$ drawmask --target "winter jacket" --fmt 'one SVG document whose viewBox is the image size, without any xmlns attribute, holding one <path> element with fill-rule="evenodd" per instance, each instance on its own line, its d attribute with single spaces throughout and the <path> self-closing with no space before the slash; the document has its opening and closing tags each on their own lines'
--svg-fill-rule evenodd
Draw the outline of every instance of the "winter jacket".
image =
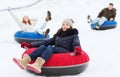
<svg viewBox="0 0 120 77">
<path fill-rule="evenodd" d="M 73 51 L 76 46 L 80 46 L 80 41 L 78 35 L 78 30 L 76 29 L 73 29 L 63 32 L 63 36 L 61 36 L 59 32 L 56 36 L 56 37 L 51 38 L 47 40 L 36 42 L 31 43 L 31 46 L 34 47 L 38 47 L 42 45 L 48 46 L 49 45 L 53 45 L 53 50 L 57 52 L 58 52 L 62 51 L 60 52 L 64 51 L 62 52 L 67 51 Z"/>
<path fill-rule="evenodd" d="M 116 9 L 114 8 L 111 10 L 107 9 L 109 8 L 105 8 L 99 13 L 98 17 L 100 18 L 104 16 L 105 17 L 106 17 L 109 21 L 111 17 L 112 18 L 115 19 L 116 13 Z"/>
</svg>

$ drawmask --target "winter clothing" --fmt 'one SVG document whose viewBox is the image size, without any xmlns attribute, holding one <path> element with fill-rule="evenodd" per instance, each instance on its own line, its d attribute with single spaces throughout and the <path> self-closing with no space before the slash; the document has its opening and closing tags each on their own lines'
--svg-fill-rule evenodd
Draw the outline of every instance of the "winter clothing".
<svg viewBox="0 0 120 77">
<path fill-rule="evenodd" d="M 30 32 L 34 32 L 34 28 L 37 22 L 37 21 L 36 19 L 33 23 L 31 20 L 32 24 L 31 25 L 27 24 L 25 24 L 20 21 L 19 20 L 13 13 L 14 12 L 10 11 L 9 12 L 11 15 L 15 20 L 22 30 L 22 31 L 26 32 L 26 31 Z"/>
<path fill-rule="evenodd" d="M 111 18 L 115 19 L 116 13 L 116 9 L 114 8 L 111 10 L 107 9 L 109 8 L 105 8 L 99 13 L 98 18 L 105 17 L 109 20 L 111 19 L 109 18 Z"/>
<path fill-rule="evenodd" d="M 34 32 L 38 33 L 39 34 L 43 34 L 44 30 L 45 29 L 47 25 L 47 21 L 46 20 L 42 22 L 44 23 L 40 26 L 41 22 L 38 22 L 34 28 Z"/>
<path fill-rule="evenodd" d="M 25 70 L 27 65 L 31 60 L 32 59 L 28 56 L 30 55 L 25 54 L 22 59 L 13 58 L 13 60 L 21 69 Z"/>
<path fill-rule="evenodd" d="M 73 26 L 74 21 L 70 18 L 66 18 L 66 20 L 65 18 L 62 24 L 66 24 L 64 23 L 71 25 L 69 26 Z"/>
<path fill-rule="evenodd" d="M 44 36 L 47 37 L 50 31 L 49 27 L 44 33 Z"/>
<path fill-rule="evenodd" d="M 47 14 L 46 21 L 50 21 L 52 19 L 51 16 L 51 12 L 49 11 L 47 11 Z"/>
<path fill-rule="evenodd" d="M 107 22 L 107 18 L 103 17 L 99 18 L 97 18 L 92 21 L 93 24 L 99 24 L 96 26 L 101 26 L 106 20 Z"/>
<path fill-rule="evenodd" d="M 77 52 L 75 53 L 77 54 L 81 54 L 82 50 L 80 46 L 80 44 L 78 36 L 78 30 L 76 29 L 69 29 L 66 31 L 62 31 L 62 29 L 58 30 L 58 31 L 53 38 L 47 40 L 36 42 L 34 42 L 30 44 L 32 48 L 33 47 L 38 47 L 37 49 L 30 54 L 29 55 L 32 61 L 33 60 L 38 59 L 34 62 L 36 63 L 30 64 L 28 64 L 27 67 L 28 70 L 32 70 L 34 72 L 38 74 L 41 73 L 41 68 L 45 61 L 46 61 L 50 58 L 53 53 L 60 53 L 65 52 L 63 53 L 73 51 Z M 54 45 L 53 47 L 51 46 Z"/>
<path fill-rule="evenodd" d="M 41 47 L 38 47 L 35 51 L 28 55 L 30 56 L 32 60 L 34 60 L 38 57 L 40 57 L 44 59 L 44 60 L 48 60 L 51 56 L 53 54 L 53 50 L 51 45 L 47 46 L 47 47 L 43 45 L 39 46 Z"/>
<path fill-rule="evenodd" d="M 32 71 L 38 74 L 42 73 L 41 72 L 41 68 L 42 66 L 45 62 L 45 60 L 40 57 L 37 57 L 36 61 L 32 64 L 28 64 L 27 67 L 27 69 Z"/>
<path fill-rule="evenodd" d="M 24 47 L 30 48 L 32 46 L 30 44 L 26 42 L 22 42 L 21 44 L 21 48 L 26 48 Z"/>
<path fill-rule="evenodd" d="M 89 14 L 87 17 L 87 22 L 90 23 L 92 22 L 92 20 Z"/>
<path fill-rule="evenodd" d="M 45 20 L 42 25 L 41 22 L 37 21 L 39 20 L 33 19 L 29 20 L 33 23 L 30 25 L 31 24 L 26 24 L 20 21 L 19 20 L 9 9 L 9 12 L 11 15 L 15 20 L 18 24 L 24 33 L 25 32 L 35 32 L 41 34 L 43 34 L 44 31 L 43 31 L 46 27 L 48 21 L 52 19 L 49 19 L 52 17 L 49 18 L 48 14 L 47 17 L 47 21 L 45 17 Z M 40 25 L 41 23 L 41 27 Z M 51 15 L 50 14 L 50 16 L 51 16 Z"/>
<path fill-rule="evenodd" d="M 56 52 L 60 52 L 73 51 L 74 47 L 79 46 L 80 46 L 80 42 L 78 41 L 80 41 L 78 35 L 78 30 L 76 29 L 70 29 L 66 31 L 65 32 L 60 29 L 55 36 L 56 37 L 51 38 L 47 40 L 36 42 L 31 43 L 31 46 L 34 47 L 38 47 L 42 45 L 48 46 L 49 45 L 54 45 L 53 51 L 54 50 Z"/>
<path fill-rule="evenodd" d="M 43 31 L 46 27 L 47 26 L 47 22 L 51 20 L 52 19 L 51 16 L 51 12 L 49 11 L 47 11 L 47 17 L 46 17 L 44 22 L 40 27 L 41 22 L 38 22 L 35 27 L 35 30 L 34 31 L 40 34 L 44 34 L 44 31 Z M 45 36 L 46 36 L 46 35 L 45 34 Z"/>
<path fill-rule="evenodd" d="M 78 37 L 78 33 L 77 29 L 70 29 L 66 31 L 61 33 L 61 31 L 58 31 L 58 33 L 56 33 L 56 36 L 47 40 L 42 41 L 34 42 L 30 44 L 32 48 L 33 47 L 38 47 L 34 52 L 29 55 L 33 61 L 35 59 L 38 57 L 41 57 L 46 60 L 48 60 L 51 56 L 53 53 L 61 53 L 70 52 L 71 50 L 71 52 L 75 50 L 73 49 L 77 46 L 80 46 L 80 42 L 78 41 L 80 41 Z M 52 46 L 53 45 L 55 46 Z"/>
<path fill-rule="evenodd" d="M 92 24 L 95 24 L 95 28 L 98 28 L 98 30 L 100 26 L 106 21 L 111 19 L 111 18 L 115 19 L 116 13 L 116 9 L 114 8 L 111 10 L 107 9 L 109 8 L 105 8 L 99 13 L 98 18 L 97 18 L 93 20 L 92 20 Z M 90 17 L 89 15 L 89 19 L 91 19 Z M 96 24 L 97 24 L 97 25 L 96 26 Z"/>
<path fill-rule="evenodd" d="M 40 41 L 31 43 L 30 44 L 30 47 L 39 47 L 35 50 L 30 54 L 29 53 L 30 60 L 28 61 L 34 60 L 36 59 L 35 63 L 31 64 L 28 64 L 27 67 L 28 70 L 32 70 L 34 72 L 38 74 L 41 73 L 41 68 L 42 66 L 45 62 L 46 61 L 51 57 L 53 53 L 60 53 L 71 52 L 75 51 L 77 54 L 81 54 L 82 50 L 80 46 L 80 41 L 78 35 L 78 30 L 76 29 L 69 29 L 65 31 L 61 31 L 63 30 L 61 28 L 54 36 L 54 37 L 47 40 Z M 23 47 L 29 45 L 29 44 L 26 44 L 25 42 L 25 45 L 23 44 L 22 48 Z M 16 63 L 20 65 L 20 62 L 18 62 Z M 27 60 L 23 61 L 26 62 L 26 61 Z M 29 62 L 25 63 L 27 64 Z M 25 66 L 26 68 L 26 64 Z"/>
<path fill-rule="evenodd" d="M 81 54 L 82 50 L 80 46 L 76 46 L 74 49 L 74 50 L 76 53 L 77 54 Z"/>
</svg>

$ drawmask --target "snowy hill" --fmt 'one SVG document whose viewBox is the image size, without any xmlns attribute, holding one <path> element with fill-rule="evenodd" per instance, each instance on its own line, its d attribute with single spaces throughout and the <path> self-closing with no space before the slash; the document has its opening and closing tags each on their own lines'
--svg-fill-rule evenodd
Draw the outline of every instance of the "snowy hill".
<svg viewBox="0 0 120 77">
<path fill-rule="evenodd" d="M 95 0 L 41 0 L 40 2 L 33 6 L 16 10 L 13 10 L 14 13 L 20 20 L 24 14 L 34 18 L 40 18 L 40 21 L 44 20 L 46 13 L 47 10 L 50 10 L 52 13 L 52 21 L 48 22 L 48 26 L 51 30 L 50 35 L 52 36 L 60 27 L 62 23 L 62 21 L 66 18 L 72 18 L 75 22 L 74 27 L 78 29 L 79 31 L 79 35 L 82 48 L 87 52 L 90 57 L 90 62 L 88 68 L 82 73 L 78 75 L 68 76 L 64 76 L 67 77 L 119 77 L 120 75 L 119 71 L 120 65 L 119 59 L 120 49 L 119 50 L 120 42 L 120 35 L 119 37 L 120 31 L 119 22 L 120 18 L 119 9 L 120 9 L 119 5 L 120 1 L 118 0 L 99 0 L 101 1 Z M 13 63 L 12 58 L 15 57 L 21 57 L 21 55 L 24 51 L 24 49 L 20 48 L 20 44 L 19 44 L 15 41 L 13 36 L 16 31 L 20 30 L 19 26 L 17 24 L 12 17 L 8 12 L 9 11 L 0 11 L 0 37 L 0 47 L 1 51 L 0 58 L 0 68 L 1 68 L 0 72 L 0 76 L 3 77 L 36 77 L 36 76 L 20 69 Z M 112 2 L 117 10 L 117 14 L 116 21 L 118 21 L 118 27 L 114 29 L 102 31 L 99 31 L 91 30 L 89 25 L 86 20 L 87 15 L 90 14 L 94 19 L 100 11 L 102 9 L 107 6 L 110 2 Z M 28 5 L 38 0 L 0 0 L 0 10 L 3 9 L 10 7 L 14 8 L 23 6 Z"/>
</svg>

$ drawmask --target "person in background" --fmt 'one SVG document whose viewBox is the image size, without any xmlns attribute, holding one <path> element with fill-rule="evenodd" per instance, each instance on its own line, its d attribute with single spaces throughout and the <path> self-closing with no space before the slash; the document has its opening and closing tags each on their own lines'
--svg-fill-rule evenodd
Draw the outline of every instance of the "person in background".
<svg viewBox="0 0 120 77">
<path fill-rule="evenodd" d="M 54 53 L 62 53 L 73 52 L 79 55 L 81 54 L 82 50 L 80 43 L 79 37 L 78 35 L 78 31 L 75 27 L 74 29 L 73 26 L 74 21 L 70 18 L 66 18 L 63 22 L 61 27 L 53 37 L 49 39 L 41 41 L 29 43 L 23 42 L 21 45 L 22 48 L 26 47 L 29 48 L 33 47 L 37 47 L 37 49 L 35 50 L 30 54 L 29 55 L 25 54 L 24 53 L 23 58 L 19 59 L 17 58 L 13 58 L 13 61 L 21 68 L 25 70 L 26 69 L 30 70 L 38 74 L 42 73 L 41 72 L 41 68 L 44 63 L 52 57 L 50 56 Z M 34 60 L 36 61 L 32 64 L 29 64 L 30 60 L 31 61 Z"/>
<path fill-rule="evenodd" d="M 23 16 L 22 21 L 19 20 L 15 15 L 14 13 L 13 15 L 13 13 L 10 9 L 8 10 L 11 15 L 15 20 L 22 30 L 24 32 L 35 32 L 40 34 L 44 34 L 42 35 L 47 36 L 50 31 L 49 27 L 45 32 L 44 29 L 46 28 L 47 22 L 51 20 L 51 12 L 49 11 L 47 11 L 47 15 L 45 19 L 45 20 L 41 26 L 39 22 L 39 21 L 35 19 L 31 19 L 27 16 Z"/>
<path fill-rule="evenodd" d="M 104 22 L 108 20 L 108 21 L 112 21 L 115 20 L 116 14 L 116 10 L 113 6 L 113 3 L 109 3 L 108 7 L 105 8 L 100 11 L 102 12 L 99 13 L 97 18 L 93 20 L 91 18 L 89 14 L 87 18 L 88 19 L 88 23 L 90 23 L 90 22 L 96 25 L 95 27 L 99 29 L 99 28 Z"/>
</svg>

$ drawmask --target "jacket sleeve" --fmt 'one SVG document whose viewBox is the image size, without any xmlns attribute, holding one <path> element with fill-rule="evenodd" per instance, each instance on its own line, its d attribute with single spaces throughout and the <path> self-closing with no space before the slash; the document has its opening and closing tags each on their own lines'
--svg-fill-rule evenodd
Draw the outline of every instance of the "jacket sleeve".
<svg viewBox="0 0 120 77">
<path fill-rule="evenodd" d="M 33 47 L 38 47 L 42 45 L 48 46 L 49 45 L 54 45 L 55 38 L 51 38 L 46 40 L 36 42 L 32 42 L 31 45 Z"/>
<path fill-rule="evenodd" d="M 112 18 L 113 17 L 114 20 L 116 16 L 116 9 L 114 9 L 113 14 Z"/>
<path fill-rule="evenodd" d="M 72 46 L 73 50 L 76 46 L 80 46 L 81 48 L 80 41 L 78 35 L 76 35 L 75 37 L 74 35 L 73 44 L 72 42 Z"/>
<path fill-rule="evenodd" d="M 13 13 L 14 12 L 9 11 L 10 14 L 14 19 L 21 28 L 22 24 L 19 20 Z"/>
<path fill-rule="evenodd" d="M 104 12 L 104 10 L 103 8 L 99 14 L 98 13 L 98 18 L 102 17 Z"/>
</svg>

